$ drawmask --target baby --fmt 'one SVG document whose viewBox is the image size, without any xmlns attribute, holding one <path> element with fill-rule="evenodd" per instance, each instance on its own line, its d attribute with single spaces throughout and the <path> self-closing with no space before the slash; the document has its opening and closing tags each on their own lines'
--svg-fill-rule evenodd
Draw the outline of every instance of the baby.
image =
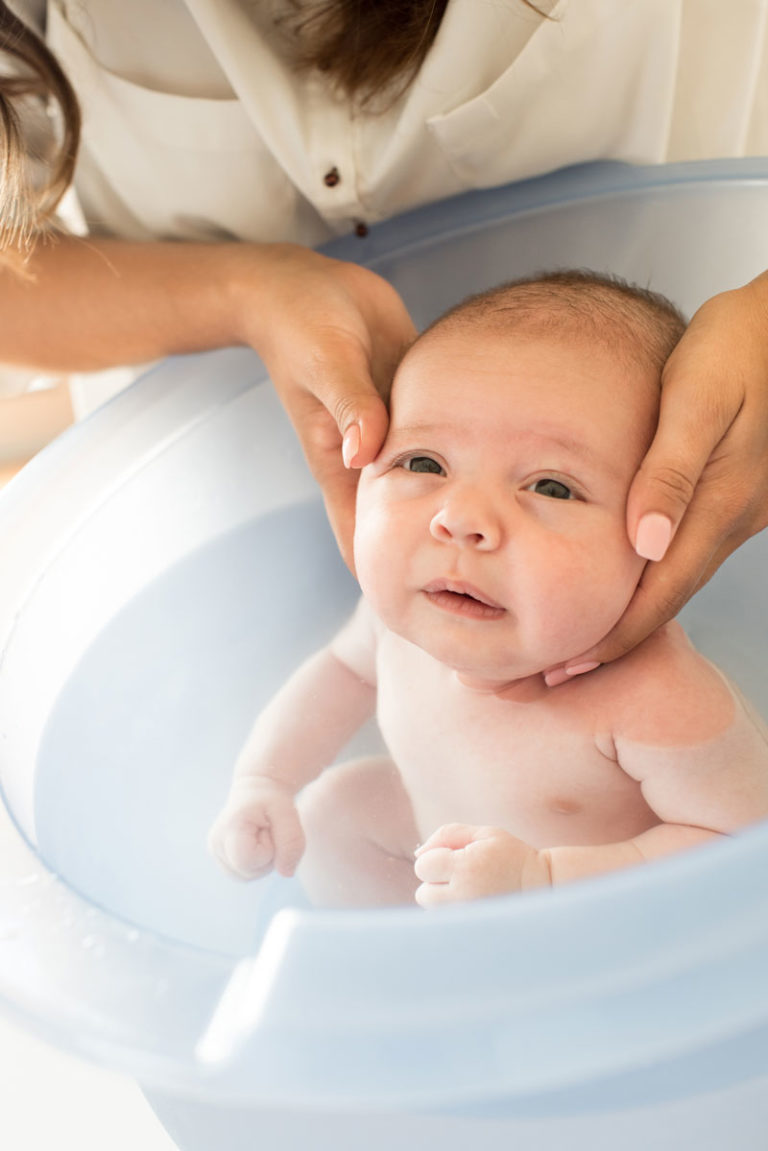
<svg viewBox="0 0 768 1151">
<path fill-rule="evenodd" d="M 628 487 L 652 438 L 658 413 L 661 367 L 684 329 L 683 319 L 664 297 L 589 273 L 560 273 L 503 286 L 459 304 L 419 337 L 404 357 L 392 386 L 390 431 L 380 455 L 360 476 L 355 545 L 356 572 L 364 595 L 353 616 L 330 643 L 303 665 L 261 714 L 237 764 L 229 798 L 210 835 L 213 852 L 236 876 L 291 875 L 302 858 L 301 878 L 312 900 L 325 906 L 417 902 L 424 907 L 556 884 L 649 860 L 724 836 L 768 815 L 768 746 L 765 729 L 721 673 L 695 651 L 676 622 L 665 626 L 624 658 L 550 688 L 542 673 L 588 649 L 616 623 L 634 592 L 646 562 L 634 552 L 625 529 Z M 375 712 L 389 754 L 329 767 L 353 733 Z"/>
</svg>

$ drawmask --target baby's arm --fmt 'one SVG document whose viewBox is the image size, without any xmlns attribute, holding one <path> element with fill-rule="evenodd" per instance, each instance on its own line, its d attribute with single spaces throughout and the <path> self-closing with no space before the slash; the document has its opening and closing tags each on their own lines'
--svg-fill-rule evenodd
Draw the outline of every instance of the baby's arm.
<svg viewBox="0 0 768 1151">
<path fill-rule="evenodd" d="M 369 609 L 362 600 L 354 614 L 329 645 L 310 657 L 275 695 L 260 714 L 238 758 L 228 798 L 209 835 L 209 847 L 226 869 L 242 878 L 256 878 L 274 868 L 282 875 L 292 875 L 303 853 L 304 837 L 294 801 L 297 793 L 331 763 L 354 732 L 375 712 L 375 629 Z"/>
<path fill-rule="evenodd" d="M 626 841 L 535 849 L 499 827 L 448 826 L 438 829 L 417 851 L 416 874 L 423 881 L 415 897 L 425 907 L 461 900 L 566 882 L 648 861 L 725 836 L 768 816 L 768 742 L 764 725 L 717 671 L 694 654 L 684 652 L 665 669 L 654 666 L 643 680 L 633 679 L 627 707 L 629 735 L 614 735 L 616 764 L 639 783 L 644 799 L 660 822 Z M 622 694 L 609 668 L 602 683 Z"/>
<path fill-rule="evenodd" d="M 612 844 L 536 849 L 499 827 L 454 824 L 441 827 L 416 850 L 416 875 L 422 882 L 415 895 L 416 901 L 425 908 L 563 883 L 644 862 L 719 838 L 722 833 L 703 828 L 681 825 L 660 824 L 629 840 Z"/>
<path fill-rule="evenodd" d="M 732 834 L 751 823 L 768 817 L 768 739 L 764 723 L 717 670 L 691 651 L 687 676 L 678 659 L 657 672 L 658 678 L 647 684 L 638 683 L 632 714 L 633 722 L 627 734 L 614 734 L 615 757 L 619 766 L 639 784 L 645 801 L 661 822 L 625 842 L 589 847 L 553 847 L 544 852 L 553 882 L 562 882 L 665 856 L 687 847 Z M 675 672 L 671 683 L 664 671 Z"/>
</svg>

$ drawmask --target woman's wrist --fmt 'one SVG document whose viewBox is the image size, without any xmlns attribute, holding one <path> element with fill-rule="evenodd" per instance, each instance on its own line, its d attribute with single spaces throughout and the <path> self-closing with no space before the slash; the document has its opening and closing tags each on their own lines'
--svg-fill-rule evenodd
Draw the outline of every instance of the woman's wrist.
<svg viewBox="0 0 768 1151">
<path fill-rule="evenodd" d="M 316 274 L 326 275 L 336 262 L 298 244 L 284 242 L 231 244 L 221 246 L 221 279 L 229 322 L 232 327 L 232 342 L 252 346 L 262 354 L 280 338 L 282 314 L 295 307 L 296 321 L 299 325 L 307 308 L 307 298 L 311 299 L 314 308 L 323 308 L 327 299 L 327 286 Z"/>
</svg>

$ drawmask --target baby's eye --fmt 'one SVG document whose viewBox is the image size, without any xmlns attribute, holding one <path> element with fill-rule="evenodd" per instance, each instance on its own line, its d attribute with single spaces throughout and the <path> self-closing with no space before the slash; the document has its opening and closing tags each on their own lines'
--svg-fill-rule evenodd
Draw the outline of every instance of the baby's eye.
<svg viewBox="0 0 768 1151">
<path fill-rule="evenodd" d="M 571 489 L 561 482 L 552 478 L 543 478 L 532 484 L 528 489 L 540 495 L 555 499 L 566 500 L 575 498 Z"/>
<path fill-rule="evenodd" d="M 415 473 L 445 475 L 444 469 L 438 462 L 429 456 L 418 455 L 406 458 L 402 462 L 402 467 L 406 470 Z"/>
</svg>

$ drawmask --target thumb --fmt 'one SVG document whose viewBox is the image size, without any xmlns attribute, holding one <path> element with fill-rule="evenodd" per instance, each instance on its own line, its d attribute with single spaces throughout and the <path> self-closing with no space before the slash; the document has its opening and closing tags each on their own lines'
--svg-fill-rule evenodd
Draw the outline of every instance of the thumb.
<svg viewBox="0 0 768 1151">
<path fill-rule="evenodd" d="M 698 483 L 714 449 L 728 430 L 729 422 L 725 415 L 711 410 L 707 412 L 693 401 L 689 390 L 672 385 L 662 393 L 658 430 L 629 490 L 627 504 L 627 531 L 637 555 L 656 562 L 663 558 L 692 500 Z"/>
<path fill-rule="evenodd" d="M 344 337 L 331 342 L 327 341 L 322 358 L 315 362 L 310 378 L 306 381 L 308 394 L 326 410 L 336 428 L 325 441 L 326 450 L 332 445 L 336 451 L 340 439 L 342 444 L 343 462 L 346 467 L 363 467 L 376 457 L 384 441 L 388 426 L 388 414 L 386 405 L 373 379 L 369 356 L 363 347 Z M 388 393 L 390 379 L 386 380 L 386 389 Z"/>
<path fill-rule="evenodd" d="M 386 437 L 389 420 L 386 406 L 371 380 L 367 363 L 361 362 L 357 367 L 346 358 L 342 361 L 325 359 L 322 369 L 315 372 L 310 387 L 289 410 L 314 477 L 321 486 L 328 516 L 344 559 L 351 568 L 357 471 L 375 459 Z"/>
<path fill-rule="evenodd" d="M 332 412 L 342 439 L 342 462 L 346 468 L 361 468 L 372 462 L 378 454 L 386 437 L 389 419 L 386 405 L 372 384 L 363 391 L 360 387 L 360 380 L 355 384 L 348 384 L 341 399 Z"/>
</svg>

